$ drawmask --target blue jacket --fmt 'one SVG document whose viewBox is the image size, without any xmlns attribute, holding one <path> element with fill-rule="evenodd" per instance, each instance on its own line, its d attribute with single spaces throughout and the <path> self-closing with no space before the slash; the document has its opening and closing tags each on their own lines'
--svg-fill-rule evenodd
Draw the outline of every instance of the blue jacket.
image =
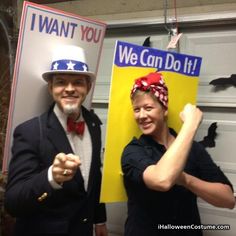
<svg viewBox="0 0 236 236">
<path fill-rule="evenodd" d="M 106 221 L 105 205 L 99 203 L 100 188 L 101 182 L 101 174 L 100 170 L 101 164 L 100 158 L 101 150 L 101 131 L 100 127 L 101 123 L 96 115 L 82 107 L 83 116 L 90 132 L 92 143 L 92 159 L 87 192 L 84 188 L 83 179 L 79 169 L 74 178 L 70 181 L 64 183 L 62 189 L 57 190 L 53 189 L 48 181 L 47 172 L 55 157 L 59 152 L 69 153 L 73 153 L 72 149 L 63 128 L 54 113 L 52 105 L 49 111 L 40 116 L 40 119 L 37 117 L 25 122 L 17 127 L 14 132 L 14 138 L 12 150 L 12 158 L 10 162 L 8 179 L 5 196 L 5 206 L 7 210 L 12 216 L 16 217 L 15 235 L 34 236 L 32 235 L 44 236 L 49 235 L 88 236 L 92 235 L 93 227 L 93 223 L 100 223 Z"/>
</svg>

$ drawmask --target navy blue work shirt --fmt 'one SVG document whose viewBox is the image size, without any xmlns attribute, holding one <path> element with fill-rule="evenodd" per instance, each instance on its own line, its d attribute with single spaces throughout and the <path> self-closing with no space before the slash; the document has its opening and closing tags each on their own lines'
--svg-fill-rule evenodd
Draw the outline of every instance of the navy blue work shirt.
<svg viewBox="0 0 236 236">
<path fill-rule="evenodd" d="M 183 186 L 175 185 L 167 192 L 156 191 L 148 188 L 143 181 L 143 173 L 148 166 L 158 162 L 166 151 L 165 147 L 155 141 L 149 136 L 145 135 L 141 135 L 139 139 L 134 138 L 125 148 L 123 152 L 121 161 L 124 178 L 124 183 L 128 198 L 128 217 L 125 226 L 125 236 L 169 236 L 173 235 L 184 236 L 202 236 L 201 223 L 197 203 L 197 196 Z M 218 182 L 232 186 L 230 182 L 221 170 L 214 162 L 203 146 L 197 142 L 193 142 L 191 150 L 184 169 L 185 172 L 196 177 L 209 182 Z M 176 133 L 170 128 L 171 133 L 176 137 Z"/>
</svg>

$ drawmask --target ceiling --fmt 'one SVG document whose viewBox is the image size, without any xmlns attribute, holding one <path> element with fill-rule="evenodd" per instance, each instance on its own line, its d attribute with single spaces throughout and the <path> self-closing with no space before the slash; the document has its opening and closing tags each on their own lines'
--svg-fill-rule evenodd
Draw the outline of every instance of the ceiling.
<svg viewBox="0 0 236 236">
<path fill-rule="evenodd" d="M 55 3 L 68 2 L 68 0 L 30 0 L 28 1 L 40 4 L 46 4 Z M 76 1 L 74 0 L 69 0 L 72 1 Z"/>
</svg>

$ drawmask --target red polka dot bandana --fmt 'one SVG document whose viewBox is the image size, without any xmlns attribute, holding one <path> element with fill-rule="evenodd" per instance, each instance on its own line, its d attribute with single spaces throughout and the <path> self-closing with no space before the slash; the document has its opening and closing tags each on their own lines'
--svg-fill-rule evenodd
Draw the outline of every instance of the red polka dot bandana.
<svg viewBox="0 0 236 236">
<path fill-rule="evenodd" d="M 152 92 L 155 97 L 164 105 L 164 107 L 168 108 L 168 89 L 166 86 L 161 73 L 153 72 L 145 76 L 139 78 L 135 80 L 135 82 L 131 91 L 131 99 L 133 95 L 137 90 L 144 91 L 148 91 Z"/>
</svg>

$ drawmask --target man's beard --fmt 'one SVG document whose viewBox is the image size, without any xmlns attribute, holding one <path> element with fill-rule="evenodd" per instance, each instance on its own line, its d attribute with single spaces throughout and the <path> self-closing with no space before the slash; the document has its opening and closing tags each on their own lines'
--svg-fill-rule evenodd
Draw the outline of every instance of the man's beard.
<svg viewBox="0 0 236 236">
<path fill-rule="evenodd" d="M 79 109 L 77 104 L 66 104 L 65 106 L 64 104 L 63 110 L 66 115 L 77 114 L 79 113 Z"/>
</svg>

